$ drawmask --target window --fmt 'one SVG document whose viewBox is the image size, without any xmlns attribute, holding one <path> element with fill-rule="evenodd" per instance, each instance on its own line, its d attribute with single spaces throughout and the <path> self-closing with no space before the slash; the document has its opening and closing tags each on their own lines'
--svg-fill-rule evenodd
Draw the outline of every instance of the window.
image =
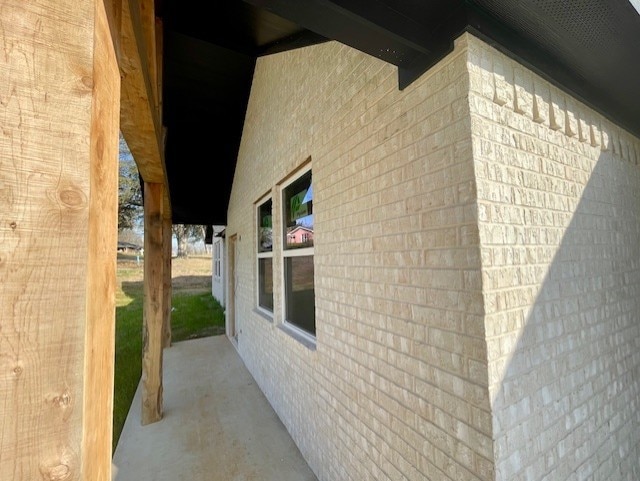
<svg viewBox="0 0 640 481">
<path fill-rule="evenodd" d="M 282 191 L 283 211 L 283 238 L 284 296 L 285 322 L 290 324 L 310 335 L 315 336 L 316 331 L 315 324 L 314 265 L 314 247 L 313 233 L 314 225 L 312 175 L 311 171 L 307 171 L 284 186 Z"/>
<path fill-rule="evenodd" d="M 221 240 L 217 239 L 214 244 L 214 276 L 216 280 L 220 280 L 221 276 Z"/>
<path fill-rule="evenodd" d="M 269 199 L 258 205 L 257 210 L 257 232 L 258 292 L 258 307 L 273 313 L 273 292 L 272 225 L 272 200 Z"/>
</svg>

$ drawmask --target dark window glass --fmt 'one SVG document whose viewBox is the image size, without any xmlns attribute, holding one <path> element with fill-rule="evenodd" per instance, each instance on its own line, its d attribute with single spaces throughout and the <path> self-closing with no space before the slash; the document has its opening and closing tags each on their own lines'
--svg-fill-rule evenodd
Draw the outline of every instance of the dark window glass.
<svg viewBox="0 0 640 481">
<path fill-rule="evenodd" d="M 315 336 L 315 307 L 314 284 L 314 269 L 313 256 L 295 256 L 293 257 L 285 257 L 284 261 L 285 269 L 285 288 L 286 310 L 286 321 Z"/>
<path fill-rule="evenodd" d="M 259 278 L 259 290 L 258 294 L 259 300 L 259 306 L 270 311 L 273 311 L 273 275 L 272 258 L 268 257 L 258 258 Z"/>
</svg>

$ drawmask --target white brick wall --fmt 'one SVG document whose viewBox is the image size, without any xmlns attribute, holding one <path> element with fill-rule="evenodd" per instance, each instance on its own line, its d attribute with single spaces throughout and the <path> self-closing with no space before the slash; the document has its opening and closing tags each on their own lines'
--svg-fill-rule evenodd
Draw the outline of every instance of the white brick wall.
<svg viewBox="0 0 640 481">
<path fill-rule="evenodd" d="M 470 134 L 466 45 L 462 40 L 453 53 L 404 91 L 398 91 L 396 68 L 334 42 L 258 59 L 229 208 L 227 235 L 239 234 L 238 351 L 321 481 L 494 479 L 482 303 L 476 197 Z M 256 263 L 254 202 L 273 189 L 274 213 L 281 212 L 281 203 L 275 186 L 311 155 L 314 183 L 317 350 L 310 350 L 277 327 L 282 320 L 280 218 L 274 218 L 275 318 L 272 323 L 254 312 Z"/>
<path fill-rule="evenodd" d="M 640 480 L 640 330 L 638 316 L 640 309 L 640 141 L 566 94 L 467 33 L 457 43 L 454 52 L 404 91 L 398 91 L 395 68 L 335 42 L 260 58 L 256 68 L 230 204 L 227 237 L 238 234 L 238 350 L 321 481 L 402 480 Z M 314 182 L 317 349 L 309 349 L 282 330 L 281 218 L 274 218 L 275 315 L 272 323 L 255 312 L 255 201 L 272 191 L 275 214 L 282 209 L 277 185 L 311 156 Z"/>
<path fill-rule="evenodd" d="M 476 39 L 469 37 L 470 105 L 477 188 L 489 378 L 492 405 L 497 480 L 640 480 L 640 214 L 640 141 L 531 72 Z"/>
</svg>

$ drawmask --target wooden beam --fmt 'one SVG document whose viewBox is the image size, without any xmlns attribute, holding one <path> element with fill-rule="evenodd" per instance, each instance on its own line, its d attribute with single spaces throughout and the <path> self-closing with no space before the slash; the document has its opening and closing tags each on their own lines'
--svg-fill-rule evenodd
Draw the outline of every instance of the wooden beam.
<svg viewBox="0 0 640 481">
<path fill-rule="evenodd" d="M 163 243 L 164 239 L 163 230 L 163 185 L 144 182 L 144 282 L 143 323 L 142 391 L 142 424 L 144 425 L 158 421 L 162 418 L 163 402 L 162 366 L 163 362 L 163 303 L 164 263 L 163 258 L 164 252 Z"/>
<path fill-rule="evenodd" d="M 171 220 L 165 217 L 163 220 L 163 239 L 164 261 L 163 300 L 163 347 L 166 348 L 172 346 L 171 312 L 172 306 L 172 244 L 172 227 Z"/>
<path fill-rule="evenodd" d="M 85 381 L 82 466 L 82 479 L 111 480 L 110 474 L 112 454 L 114 369 L 115 351 L 115 294 L 116 286 L 119 160 L 120 76 L 116 53 L 104 4 L 99 1 L 96 5 L 96 17 L 94 39 L 94 62 L 92 116 L 90 142 L 90 187 L 88 237 L 87 291 L 87 318 L 85 340 L 85 356 L 84 377 Z"/>
<path fill-rule="evenodd" d="M 158 86 L 158 72 L 157 63 L 158 59 L 156 50 L 158 41 L 156 34 L 155 0 L 138 0 L 140 11 L 140 19 L 145 48 L 147 56 L 148 76 L 150 80 L 151 94 L 154 110 L 157 120 L 158 128 L 162 126 L 158 112 L 158 101 L 159 97 Z"/>
<path fill-rule="evenodd" d="M 120 67 L 122 79 L 121 102 L 121 129 L 142 177 L 145 182 L 163 184 L 167 187 L 166 171 L 162 149 L 162 130 L 154 96 L 157 80 L 151 73 L 149 47 L 146 42 L 151 28 L 147 23 L 152 22 L 155 31 L 155 19 L 149 15 L 142 16 L 140 0 L 122 0 L 122 18 Z M 156 43 L 154 38 L 152 43 L 154 51 Z"/>
<path fill-rule="evenodd" d="M 119 65 L 120 59 L 120 46 L 122 22 L 122 0 L 104 0 L 103 3 L 108 21 L 111 35 L 112 43 L 114 47 L 115 54 Z"/>
<path fill-rule="evenodd" d="M 103 4 L 94 0 L 33 0 L 2 2 L 0 42 L 4 47 L 0 60 L 0 115 L 3 130 L 0 145 L 0 406 L 0 480 L 28 479 L 109 481 L 111 477 L 111 418 L 113 375 L 113 340 L 117 211 L 117 168 L 119 73 Z"/>
</svg>

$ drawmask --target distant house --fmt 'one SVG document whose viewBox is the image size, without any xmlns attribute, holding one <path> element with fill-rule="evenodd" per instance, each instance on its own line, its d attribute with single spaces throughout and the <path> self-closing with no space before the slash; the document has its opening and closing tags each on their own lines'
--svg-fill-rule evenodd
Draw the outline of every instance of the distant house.
<svg viewBox="0 0 640 481">
<path fill-rule="evenodd" d="M 304 244 L 313 241 L 313 230 L 307 227 L 303 226 L 297 226 L 287 233 L 287 244 Z"/>
<path fill-rule="evenodd" d="M 120 242 L 119 240 L 117 247 L 117 251 L 123 253 L 130 253 L 141 254 L 143 250 L 143 247 L 132 243 L 126 242 Z"/>
</svg>

